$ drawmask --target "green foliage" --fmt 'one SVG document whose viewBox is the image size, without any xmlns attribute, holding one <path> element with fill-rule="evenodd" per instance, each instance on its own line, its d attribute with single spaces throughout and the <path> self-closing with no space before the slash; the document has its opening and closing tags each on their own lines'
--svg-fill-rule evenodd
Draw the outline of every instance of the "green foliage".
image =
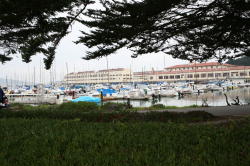
<svg viewBox="0 0 250 166">
<path fill-rule="evenodd" d="M 26 118 L 30 119 L 34 118 L 53 119 L 72 119 L 79 118 L 85 114 L 87 112 L 92 112 L 99 111 L 99 107 L 98 105 L 94 103 L 83 102 L 80 102 L 76 103 L 65 103 L 61 105 L 41 105 L 37 106 L 23 105 L 20 104 L 11 106 L 9 109 L 0 111 L 0 118 L 8 118 L 12 117 L 21 118 Z"/>
<path fill-rule="evenodd" d="M 241 58 L 235 59 L 230 59 L 228 62 L 227 60 L 227 64 L 229 64 L 241 66 L 250 66 L 250 56 L 246 56 Z"/>
<path fill-rule="evenodd" d="M 221 61 L 229 58 L 249 55 L 250 51 L 249 47 L 250 41 L 250 28 L 249 21 L 250 3 L 246 0 L 172 0 L 134 0 L 130 1 L 124 0 L 101 0 L 102 9 L 98 8 L 89 8 L 89 11 L 84 12 L 87 6 L 96 1 L 88 0 L 58 0 L 54 1 L 48 0 L 0 0 L 0 62 L 4 62 L 12 59 L 15 54 L 20 53 L 24 62 L 30 62 L 33 55 L 40 53 L 45 55 L 44 62 L 47 70 L 49 69 L 55 57 L 56 49 L 62 38 L 68 34 L 70 26 L 76 21 L 88 26 L 91 30 L 87 32 L 82 30 L 83 34 L 76 43 L 82 43 L 91 49 L 84 58 L 87 60 L 109 55 L 124 47 L 126 47 L 134 52 L 132 58 L 142 54 L 158 52 L 164 52 L 176 58 L 186 59 L 191 61 L 196 60 L 202 61 L 211 58 L 215 58 Z M 86 17 L 78 17 L 83 14 Z"/>
<path fill-rule="evenodd" d="M 249 31 L 250 27 L 249 23 L 250 19 L 250 2 L 245 0 L 212 0 L 208 1 L 204 0 L 175 0 L 171 1 L 163 0 L 145 0 L 125 1 L 114 0 L 110 1 L 103 1 L 103 10 L 95 9 L 89 9 L 85 16 L 90 17 L 88 21 L 83 20 L 82 23 L 93 29 L 90 33 L 83 32 L 83 35 L 78 42 L 83 44 L 92 49 L 84 59 L 92 59 L 112 54 L 121 48 L 126 47 L 135 53 L 132 57 L 144 54 L 158 52 L 164 52 L 174 57 L 192 61 L 195 60 L 203 61 L 211 58 L 215 58 L 221 61 L 231 57 L 243 56 L 245 54 L 249 54 L 250 35 Z"/>
<path fill-rule="evenodd" d="M 33 165 L 40 166 L 48 165 L 53 166 L 79 166 L 83 165 L 108 166 L 119 166 L 123 165 L 136 166 L 174 166 L 178 165 L 185 166 L 224 166 L 249 166 L 250 160 L 250 153 L 249 149 L 250 145 L 250 119 L 244 122 L 232 122 L 224 126 L 198 125 L 164 123 L 83 123 L 75 120 L 71 121 L 48 120 L 32 119 L 34 120 L 14 119 L 0 119 L 0 163 L 4 166 L 29 166 Z"/>
<path fill-rule="evenodd" d="M 69 33 L 68 29 L 79 15 L 81 14 L 88 4 L 93 2 L 90 0 L 55 0 L 57 1 L 45 0 L 42 1 L 38 0 L 0 0 L 0 62 L 4 62 L 12 59 L 11 55 L 12 56 L 17 53 L 21 54 L 23 61 L 27 63 L 31 61 L 32 56 L 38 53 L 43 53 L 45 56 L 44 61 L 46 69 L 49 69 L 54 59 L 56 49 L 61 39 Z"/>
<path fill-rule="evenodd" d="M 164 109 L 165 107 L 165 105 L 161 104 L 157 104 L 153 105 L 149 108 L 158 109 Z"/>
<path fill-rule="evenodd" d="M 123 103 L 119 103 L 107 102 L 109 103 L 104 103 L 102 107 L 101 108 L 102 111 L 126 111 L 127 109 L 127 105 Z"/>
<path fill-rule="evenodd" d="M 38 106 L 20 105 L 15 105 L 5 110 L 0 111 L 0 118 L 22 118 L 31 119 L 35 118 L 44 119 L 62 119 L 60 120 L 68 119 L 78 119 L 84 122 L 170 122 L 168 121 L 184 123 L 185 122 L 192 122 L 207 121 L 217 119 L 217 118 L 208 113 L 200 111 L 198 112 L 183 113 L 169 112 L 155 112 L 152 110 L 156 110 L 157 107 L 148 108 L 152 111 L 146 112 L 145 113 L 132 111 L 126 109 L 126 105 L 122 104 L 111 103 L 107 103 L 102 106 L 98 106 L 97 104 L 93 103 L 83 102 L 73 103 L 65 103 L 61 105 L 42 105 Z M 162 109 L 162 107 L 158 107 L 158 109 Z"/>
<path fill-rule="evenodd" d="M 63 111 L 85 111 L 83 112 L 97 111 L 99 108 L 97 104 L 92 102 L 78 102 L 76 103 L 70 102 L 66 103 L 64 103 L 60 105 L 59 104 L 58 110 Z"/>
<path fill-rule="evenodd" d="M 195 108 L 200 106 L 196 105 L 193 105 L 180 107 L 176 106 L 166 106 L 162 104 L 157 104 L 153 105 L 149 107 L 137 107 L 129 109 L 131 111 L 142 111 L 149 110 L 147 111 L 162 110 L 174 109 L 189 108 Z"/>
</svg>

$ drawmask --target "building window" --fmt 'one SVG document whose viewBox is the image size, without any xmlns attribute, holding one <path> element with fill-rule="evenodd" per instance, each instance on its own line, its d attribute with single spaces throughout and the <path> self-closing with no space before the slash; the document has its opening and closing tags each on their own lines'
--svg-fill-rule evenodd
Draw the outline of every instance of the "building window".
<svg viewBox="0 0 250 166">
<path fill-rule="evenodd" d="M 164 79 L 168 79 L 168 76 L 164 76 Z"/>
<path fill-rule="evenodd" d="M 187 78 L 188 77 L 189 78 L 193 78 L 193 74 L 188 74 Z"/>
<path fill-rule="evenodd" d="M 223 77 L 229 77 L 229 73 L 223 73 Z"/>
<path fill-rule="evenodd" d="M 150 80 L 153 80 L 153 77 L 151 75 Z"/>
<path fill-rule="evenodd" d="M 209 73 L 208 76 L 209 77 L 214 77 L 214 74 L 213 73 Z"/>
<path fill-rule="evenodd" d="M 159 79 L 163 79 L 163 76 L 159 76 Z"/>
<path fill-rule="evenodd" d="M 175 75 L 175 79 L 180 79 L 180 75 Z"/>
<path fill-rule="evenodd" d="M 206 76 L 206 74 L 201 74 L 201 78 L 205 78 Z"/>
<path fill-rule="evenodd" d="M 194 76 L 195 78 L 199 78 L 199 74 L 195 74 Z"/>
<path fill-rule="evenodd" d="M 221 77 L 221 73 L 215 73 L 215 77 Z"/>
<path fill-rule="evenodd" d="M 170 79 L 174 79 L 174 75 L 172 75 L 171 74 Z"/>
<path fill-rule="evenodd" d="M 240 73 L 240 76 L 246 76 L 246 74 L 244 73 Z"/>
<path fill-rule="evenodd" d="M 232 71 L 231 76 L 238 76 L 238 72 L 233 72 Z"/>
</svg>

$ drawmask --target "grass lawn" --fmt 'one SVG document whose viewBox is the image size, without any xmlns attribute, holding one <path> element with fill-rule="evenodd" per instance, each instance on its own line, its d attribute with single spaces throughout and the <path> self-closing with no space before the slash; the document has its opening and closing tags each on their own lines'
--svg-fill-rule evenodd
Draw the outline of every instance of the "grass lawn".
<svg viewBox="0 0 250 166">
<path fill-rule="evenodd" d="M 0 166 L 109 166 L 250 166 L 250 118 L 238 121 L 231 121 L 227 123 L 214 125 L 199 124 L 205 121 L 216 120 L 216 117 L 204 112 L 178 113 L 162 113 L 152 112 L 148 113 L 126 112 L 109 112 L 106 107 L 106 112 L 91 104 L 84 105 L 80 104 L 76 105 L 67 104 L 59 106 L 50 106 L 28 107 L 21 106 L 4 110 L 0 110 Z"/>
<path fill-rule="evenodd" d="M 80 165 L 87 166 L 93 165 L 108 166 L 124 166 L 128 165 L 135 166 L 172 166 L 176 165 L 189 166 L 213 166 L 217 165 L 234 166 L 249 166 L 250 160 L 250 119 L 239 122 L 233 122 L 220 126 L 216 125 L 191 125 L 180 123 L 163 123 L 155 122 L 123 123 L 119 122 L 113 123 L 88 123 L 77 120 L 30 119 L 11 118 L 9 119 L 0 119 L 0 160 L 1 166 L 32 166 L 43 166 L 47 165 L 54 166 L 70 166 L 68 165 L 76 166 Z"/>
</svg>

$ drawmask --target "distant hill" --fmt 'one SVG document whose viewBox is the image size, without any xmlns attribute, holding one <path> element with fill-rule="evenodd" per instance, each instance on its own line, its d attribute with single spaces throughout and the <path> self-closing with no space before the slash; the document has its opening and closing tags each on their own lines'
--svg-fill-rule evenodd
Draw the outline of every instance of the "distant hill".
<svg viewBox="0 0 250 166">
<path fill-rule="evenodd" d="M 250 57 L 248 56 L 247 56 L 233 60 L 230 60 L 225 63 L 235 65 L 246 66 L 250 66 Z"/>
</svg>

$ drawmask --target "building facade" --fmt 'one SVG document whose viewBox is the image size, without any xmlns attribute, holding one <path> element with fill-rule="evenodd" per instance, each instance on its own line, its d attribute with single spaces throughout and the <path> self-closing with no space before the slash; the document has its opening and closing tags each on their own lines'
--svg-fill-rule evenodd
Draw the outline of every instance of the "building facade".
<svg viewBox="0 0 250 166">
<path fill-rule="evenodd" d="M 89 84 L 108 83 L 122 83 L 131 82 L 132 76 L 131 70 L 130 69 L 118 68 L 116 69 L 103 70 L 95 71 L 87 71 L 83 72 L 71 73 L 67 74 L 64 78 L 64 82 L 68 84 Z"/>
<path fill-rule="evenodd" d="M 80 84 L 103 83 L 116 83 L 139 82 L 161 82 L 166 81 L 164 82 L 187 81 L 203 81 L 214 80 L 237 79 L 243 79 L 250 80 L 250 66 L 238 66 L 226 64 L 222 64 L 214 62 L 207 63 L 193 63 L 189 64 L 179 65 L 168 67 L 161 71 L 157 71 L 133 72 L 131 70 L 122 68 L 106 70 L 101 70 L 96 72 L 94 71 L 90 71 L 74 73 L 71 73 L 65 76 L 64 81 L 70 84 Z"/>
<path fill-rule="evenodd" d="M 250 79 L 250 66 L 238 66 L 226 64 L 222 64 L 215 62 L 210 62 L 208 63 L 195 63 L 180 65 L 173 66 L 166 68 L 162 71 L 154 71 L 142 73 L 135 73 L 137 78 L 138 82 L 144 82 L 145 80 L 148 82 L 160 82 L 164 81 L 168 82 L 183 81 L 200 81 L 215 80 L 236 79 Z M 140 75 L 141 77 L 138 76 Z"/>
</svg>

